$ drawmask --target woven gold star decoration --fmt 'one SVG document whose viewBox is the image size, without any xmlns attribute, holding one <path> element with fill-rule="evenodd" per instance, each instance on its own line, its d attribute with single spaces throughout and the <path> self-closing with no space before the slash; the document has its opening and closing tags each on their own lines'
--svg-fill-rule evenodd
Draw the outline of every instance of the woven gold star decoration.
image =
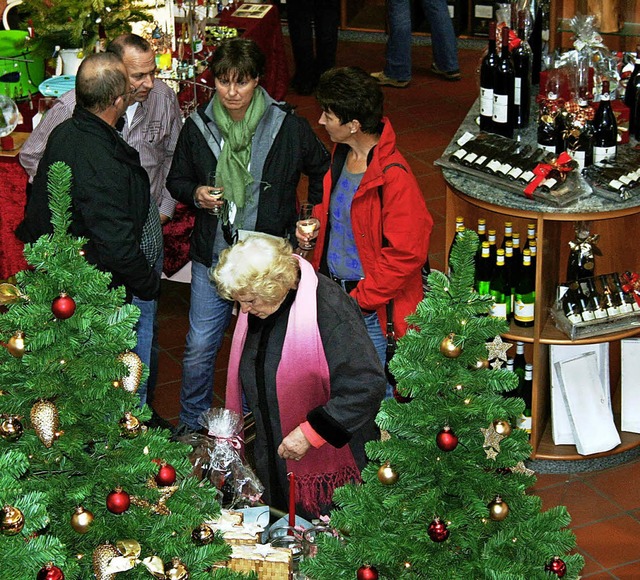
<svg viewBox="0 0 640 580">
<path fill-rule="evenodd" d="M 494 425 L 491 423 L 488 428 L 482 428 L 480 429 L 483 434 L 485 439 L 483 445 L 487 458 L 495 460 L 497 455 L 500 451 L 500 441 L 505 438 L 505 436 L 496 432 Z"/>
<path fill-rule="evenodd" d="M 485 452 L 488 459 L 490 459 L 495 460 L 497 457 L 498 453 L 499 452 L 492 448 L 485 448 Z"/>
<path fill-rule="evenodd" d="M 530 475 L 528 476 L 534 475 L 535 471 L 526 467 L 523 461 L 520 461 L 515 467 L 511 468 L 512 472 L 524 474 L 522 475 Z"/>
<path fill-rule="evenodd" d="M 501 336 L 496 336 L 493 341 L 486 344 L 486 347 L 488 351 L 488 358 L 493 359 L 495 358 L 503 361 L 507 361 L 507 356 L 506 354 L 507 350 L 513 346 L 511 343 L 507 343 L 503 342 Z"/>
</svg>

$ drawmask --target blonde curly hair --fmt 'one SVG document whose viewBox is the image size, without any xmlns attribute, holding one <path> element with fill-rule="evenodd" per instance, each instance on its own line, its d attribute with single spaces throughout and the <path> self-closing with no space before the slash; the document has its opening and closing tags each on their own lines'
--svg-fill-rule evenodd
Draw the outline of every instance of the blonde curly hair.
<svg viewBox="0 0 640 580">
<path fill-rule="evenodd" d="M 293 256 L 292 246 L 285 239 L 254 234 L 221 252 L 217 266 L 210 271 L 210 277 L 216 285 L 220 296 L 228 300 L 236 300 L 238 296 L 250 294 L 260 297 L 265 303 L 275 303 L 282 299 L 289 289 L 294 288 L 301 272 L 297 261 Z"/>
</svg>

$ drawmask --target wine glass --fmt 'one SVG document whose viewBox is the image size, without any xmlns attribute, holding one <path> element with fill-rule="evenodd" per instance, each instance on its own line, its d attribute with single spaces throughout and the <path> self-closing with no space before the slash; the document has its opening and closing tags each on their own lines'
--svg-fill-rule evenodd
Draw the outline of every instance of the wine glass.
<svg viewBox="0 0 640 580">
<path fill-rule="evenodd" d="M 300 209 L 299 218 L 296 224 L 298 230 L 307 241 L 299 241 L 299 247 L 303 250 L 310 250 L 314 248 L 320 225 L 320 221 L 316 218 L 312 216 L 314 205 L 309 203 L 302 203 Z"/>
<path fill-rule="evenodd" d="M 207 184 L 209 187 L 209 196 L 211 196 L 214 201 L 220 201 L 224 202 L 223 196 L 224 194 L 224 188 L 220 176 L 215 174 L 217 172 L 210 172 L 208 175 Z M 221 203 L 208 210 L 210 214 L 218 216 L 222 213 L 224 203 Z"/>
</svg>

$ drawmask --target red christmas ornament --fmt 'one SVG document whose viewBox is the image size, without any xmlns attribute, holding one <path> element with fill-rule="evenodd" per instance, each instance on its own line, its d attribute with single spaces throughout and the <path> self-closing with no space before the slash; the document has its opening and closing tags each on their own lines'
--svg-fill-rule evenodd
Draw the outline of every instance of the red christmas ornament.
<svg viewBox="0 0 640 580">
<path fill-rule="evenodd" d="M 128 510 L 130 506 L 130 495 L 124 491 L 119 487 L 118 487 L 107 495 L 106 501 L 107 509 L 114 514 L 121 514 Z"/>
<path fill-rule="evenodd" d="M 396 387 L 394 387 L 393 394 L 393 396 L 397 402 L 402 403 L 407 403 L 413 400 L 413 398 L 409 396 L 404 396 L 399 393 Z"/>
<path fill-rule="evenodd" d="M 358 569 L 357 574 L 357 580 L 378 580 L 379 576 L 377 569 L 375 567 L 368 565 L 363 565 Z"/>
<path fill-rule="evenodd" d="M 445 541 L 449 537 L 450 533 L 446 526 L 445 522 L 441 521 L 439 518 L 435 518 L 431 523 L 428 528 L 428 534 L 431 540 L 438 543 Z"/>
<path fill-rule="evenodd" d="M 458 443 L 458 438 L 451 430 L 449 426 L 443 428 L 438 434 L 436 438 L 436 442 L 438 447 L 442 450 L 447 452 L 452 451 L 457 447 Z"/>
<path fill-rule="evenodd" d="M 560 578 L 566 575 L 567 569 L 566 565 L 563 560 L 558 557 L 554 557 L 551 562 L 545 565 L 545 570 L 556 574 Z"/>
<path fill-rule="evenodd" d="M 176 471 L 174 467 L 169 464 L 163 462 L 160 464 L 160 468 L 155 478 L 155 481 L 158 486 L 169 486 L 173 484 L 176 480 Z"/>
<path fill-rule="evenodd" d="M 76 308 L 76 304 L 74 300 L 63 291 L 58 297 L 53 300 L 52 305 L 52 311 L 55 317 L 59 319 L 69 319 L 74 313 Z"/>
<path fill-rule="evenodd" d="M 64 575 L 61 569 L 56 566 L 52 563 L 49 563 L 39 571 L 37 575 L 36 580 L 64 580 Z"/>
</svg>

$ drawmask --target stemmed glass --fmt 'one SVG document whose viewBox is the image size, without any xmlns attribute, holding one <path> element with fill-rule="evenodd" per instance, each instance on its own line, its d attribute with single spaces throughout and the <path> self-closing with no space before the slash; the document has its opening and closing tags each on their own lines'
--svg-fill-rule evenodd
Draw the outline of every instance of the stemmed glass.
<svg viewBox="0 0 640 580">
<path fill-rule="evenodd" d="M 320 225 L 320 221 L 316 218 L 312 216 L 314 205 L 309 203 L 302 203 L 300 209 L 299 218 L 296 225 L 299 232 L 305 239 L 307 241 L 299 241 L 299 247 L 303 250 L 310 250 L 314 248 Z"/>
<path fill-rule="evenodd" d="M 215 172 L 210 172 L 208 175 L 207 185 L 209 186 L 209 194 L 213 199 L 215 201 L 223 200 L 224 188 L 219 175 L 217 177 Z M 222 212 L 224 204 L 223 203 L 215 206 L 208 211 L 213 215 L 219 216 Z"/>
</svg>

